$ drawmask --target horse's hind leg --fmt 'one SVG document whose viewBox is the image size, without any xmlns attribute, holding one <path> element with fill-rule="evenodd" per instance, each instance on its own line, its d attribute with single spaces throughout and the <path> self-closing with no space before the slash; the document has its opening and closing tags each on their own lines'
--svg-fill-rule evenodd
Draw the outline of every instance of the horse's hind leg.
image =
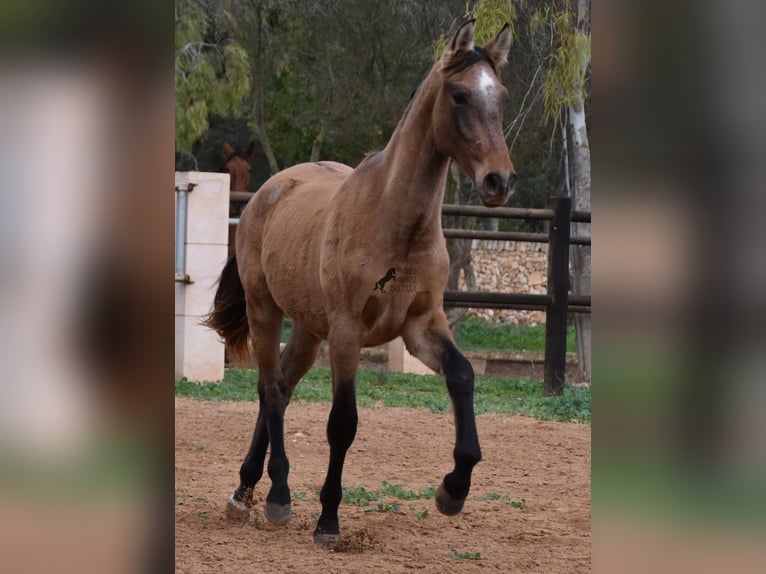
<svg viewBox="0 0 766 574">
<path fill-rule="evenodd" d="M 230 499 L 227 511 L 230 517 L 247 520 L 252 503 L 253 489 L 262 476 L 267 448 L 269 443 L 269 436 L 266 420 L 266 409 L 264 403 L 264 378 L 259 377 L 259 386 L 260 408 L 250 448 L 240 468 L 240 484 Z M 279 361 L 283 384 L 282 389 L 285 396 L 285 406 L 282 410 L 282 416 L 296 385 L 314 363 L 321 341 L 295 323 L 291 335 Z"/>
<path fill-rule="evenodd" d="M 279 343 L 283 314 L 269 294 L 264 282 L 246 292 L 255 293 L 255 297 L 247 297 L 247 317 L 259 373 L 258 385 L 259 399 L 259 412 L 251 445 L 240 470 L 240 484 L 230 498 L 227 507 L 227 514 L 232 518 L 246 520 L 249 516 L 255 484 L 260 480 L 263 472 L 263 463 L 269 443 L 268 416 L 272 402 L 279 402 L 277 393 L 282 376 L 279 366 Z"/>
<path fill-rule="evenodd" d="M 451 516 L 460 513 L 470 488 L 472 469 L 481 460 L 481 454 L 473 409 L 474 375 L 472 365 L 456 347 L 443 312 L 440 308 L 429 316 L 424 316 L 408 325 L 402 336 L 408 350 L 433 370 L 440 372 L 445 376 L 447 389 L 453 404 L 456 430 L 456 440 L 453 453 L 455 465 L 453 471 L 445 476 L 436 494 L 436 506 L 441 513 Z"/>
</svg>

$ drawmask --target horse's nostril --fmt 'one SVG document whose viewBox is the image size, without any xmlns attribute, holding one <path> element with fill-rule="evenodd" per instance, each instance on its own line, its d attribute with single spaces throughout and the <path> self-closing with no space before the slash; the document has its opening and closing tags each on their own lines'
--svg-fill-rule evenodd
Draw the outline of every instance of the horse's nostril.
<svg viewBox="0 0 766 574">
<path fill-rule="evenodd" d="M 484 186 L 486 191 L 493 194 L 497 193 L 501 191 L 503 186 L 503 178 L 499 174 L 495 172 L 490 172 L 484 179 Z"/>
</svg>

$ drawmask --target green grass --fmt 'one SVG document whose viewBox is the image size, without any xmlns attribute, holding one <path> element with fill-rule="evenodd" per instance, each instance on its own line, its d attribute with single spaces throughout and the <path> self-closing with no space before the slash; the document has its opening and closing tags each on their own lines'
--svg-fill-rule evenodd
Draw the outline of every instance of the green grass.
<svg viewBox="0 0 766 574">
<path fill-rule="evenodd" d="M 525 379 L 516 380 L 485 377 L 477 377 L 475 384 L 474 410 L 477 414 L 488 413 L 509 413 L 525 415 L 543 420 L 590 422 L 591 395 L 589 387 L 566 387 L 562 396 L 554 397 L 544 397 L 541 383 Z M 434 412 L 446 412 L 452 409 L 442 376 L 418 375 L 359 369 L 357 380 L 357 403 L 364 407 L 404 407 L 425 409 Z M 206 400 L 258 401 L 257 382 L 257 372 L 245 369 L 227 369 L 223 381 L 219 383 L 193 383 L 183 379 L 176 382 L 175 391 L 177 396 Z M 330 402 L 332 397 L 329 368 L 314 368 L 304 378 L 294 393 L 293 400 L 312 402 Z"/>
<path fill-rule="evenodd" d="M 456 340 L 459 348 L 467 350 L 510 351 L 522 351 L 543 353 L 545 348 L 545 325 L 528 326 L 495 324 L 471 317 L 464 317 L 458 324 Z M 567 328 L 567 352 L 576 353 L 576 341 L 574 325 Z M 282 326 L 281 341 L 286 343 L 292 328 L 292 321 L 286 317 Z"/>
<path fill-rule="evenodd" d="M 459 348 L 465 350 L 496 350 L 538 352 L 543 354 L 545 347 L 545 325 L 528 326 L 493 324 L 473 318 L 465 317 L 458 323 L 456 340 Z M 567 330 L 567 352 L 576 352 L 576 343 L 575 330 L 573 326 L 569 326 Z"/>
</svg>

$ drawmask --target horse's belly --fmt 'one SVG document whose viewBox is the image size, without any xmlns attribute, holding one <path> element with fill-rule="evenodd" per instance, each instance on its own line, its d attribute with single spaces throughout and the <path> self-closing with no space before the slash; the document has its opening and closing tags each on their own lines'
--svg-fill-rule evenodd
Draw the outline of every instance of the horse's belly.
<svg viewBox="0 0 766 574">
<path fill-rule="evenodd" d="M 369 297 L 362 312 L 362 347 L 368 347 L 381 345 L 394 339 L 400 335 L 408 318 L 409 310 L 415 297 L 414 294 L 393 292 L 385 295 L 375 294 Z"/>
</svg>

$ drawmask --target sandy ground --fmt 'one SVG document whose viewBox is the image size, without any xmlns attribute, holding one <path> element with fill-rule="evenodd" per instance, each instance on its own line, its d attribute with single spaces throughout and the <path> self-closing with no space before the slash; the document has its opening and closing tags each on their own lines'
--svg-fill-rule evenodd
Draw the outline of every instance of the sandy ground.
<svg viewBox="0 0 766 574">
<path fill-rule="evenodd" d="M 365 513 L 365 508 L 342 504 L 340 511 L 342 541 L 335 551 L 313 544 L 311 535 L 321 506 L 315 491 L 321 488 L 329 454 L 324 434 L 330 404 L 294 404 L 289 407 L 286 416 L 286 445 L 291 465 L 289 482 L 293 493 L 306 492 L 305 497 L 293 503 L 293 521 L 285 528 L 267 524 L 262 511 L 269 484 L 267 475 L 255 489 L 255 504 L 249 523 L 233 523 L 224 515 L 226 500 L 238 483 L 238 469 L 249 442 L 258 407 L 255 403 L 221 403 L 176 399 L 175 479 L 176 503 L 176 573 L 310 573 L 487 572 L 581 573 L 590 571 L 590 425 L 543 422 L 519 416 L 481 415 L 477 419 L 484 460 L 474 470 L 472 491 L 461 514 L 451 518 L 438 514 L 432 500 L 399 501 L 400 511 Z M 435 414 L 415 409 L 381 408 L 359 410 L 359 430 L 346 460 L 343 484 L 377 491 L 384 480 L 418 492 L 425 485 L 436 485 L 451 468 L 454 427 L 451 414 Z M 480 560 L 458 559 L 451 553 L 480 553 Z M 475 499 L 489 493 L 507 497 L 500 500 Z M 507 503 L 510 499 L 527 501 L 521 510 Z M 429 512 L 424 519 L 417 516 L 425 510 Z"/>
</svg>

